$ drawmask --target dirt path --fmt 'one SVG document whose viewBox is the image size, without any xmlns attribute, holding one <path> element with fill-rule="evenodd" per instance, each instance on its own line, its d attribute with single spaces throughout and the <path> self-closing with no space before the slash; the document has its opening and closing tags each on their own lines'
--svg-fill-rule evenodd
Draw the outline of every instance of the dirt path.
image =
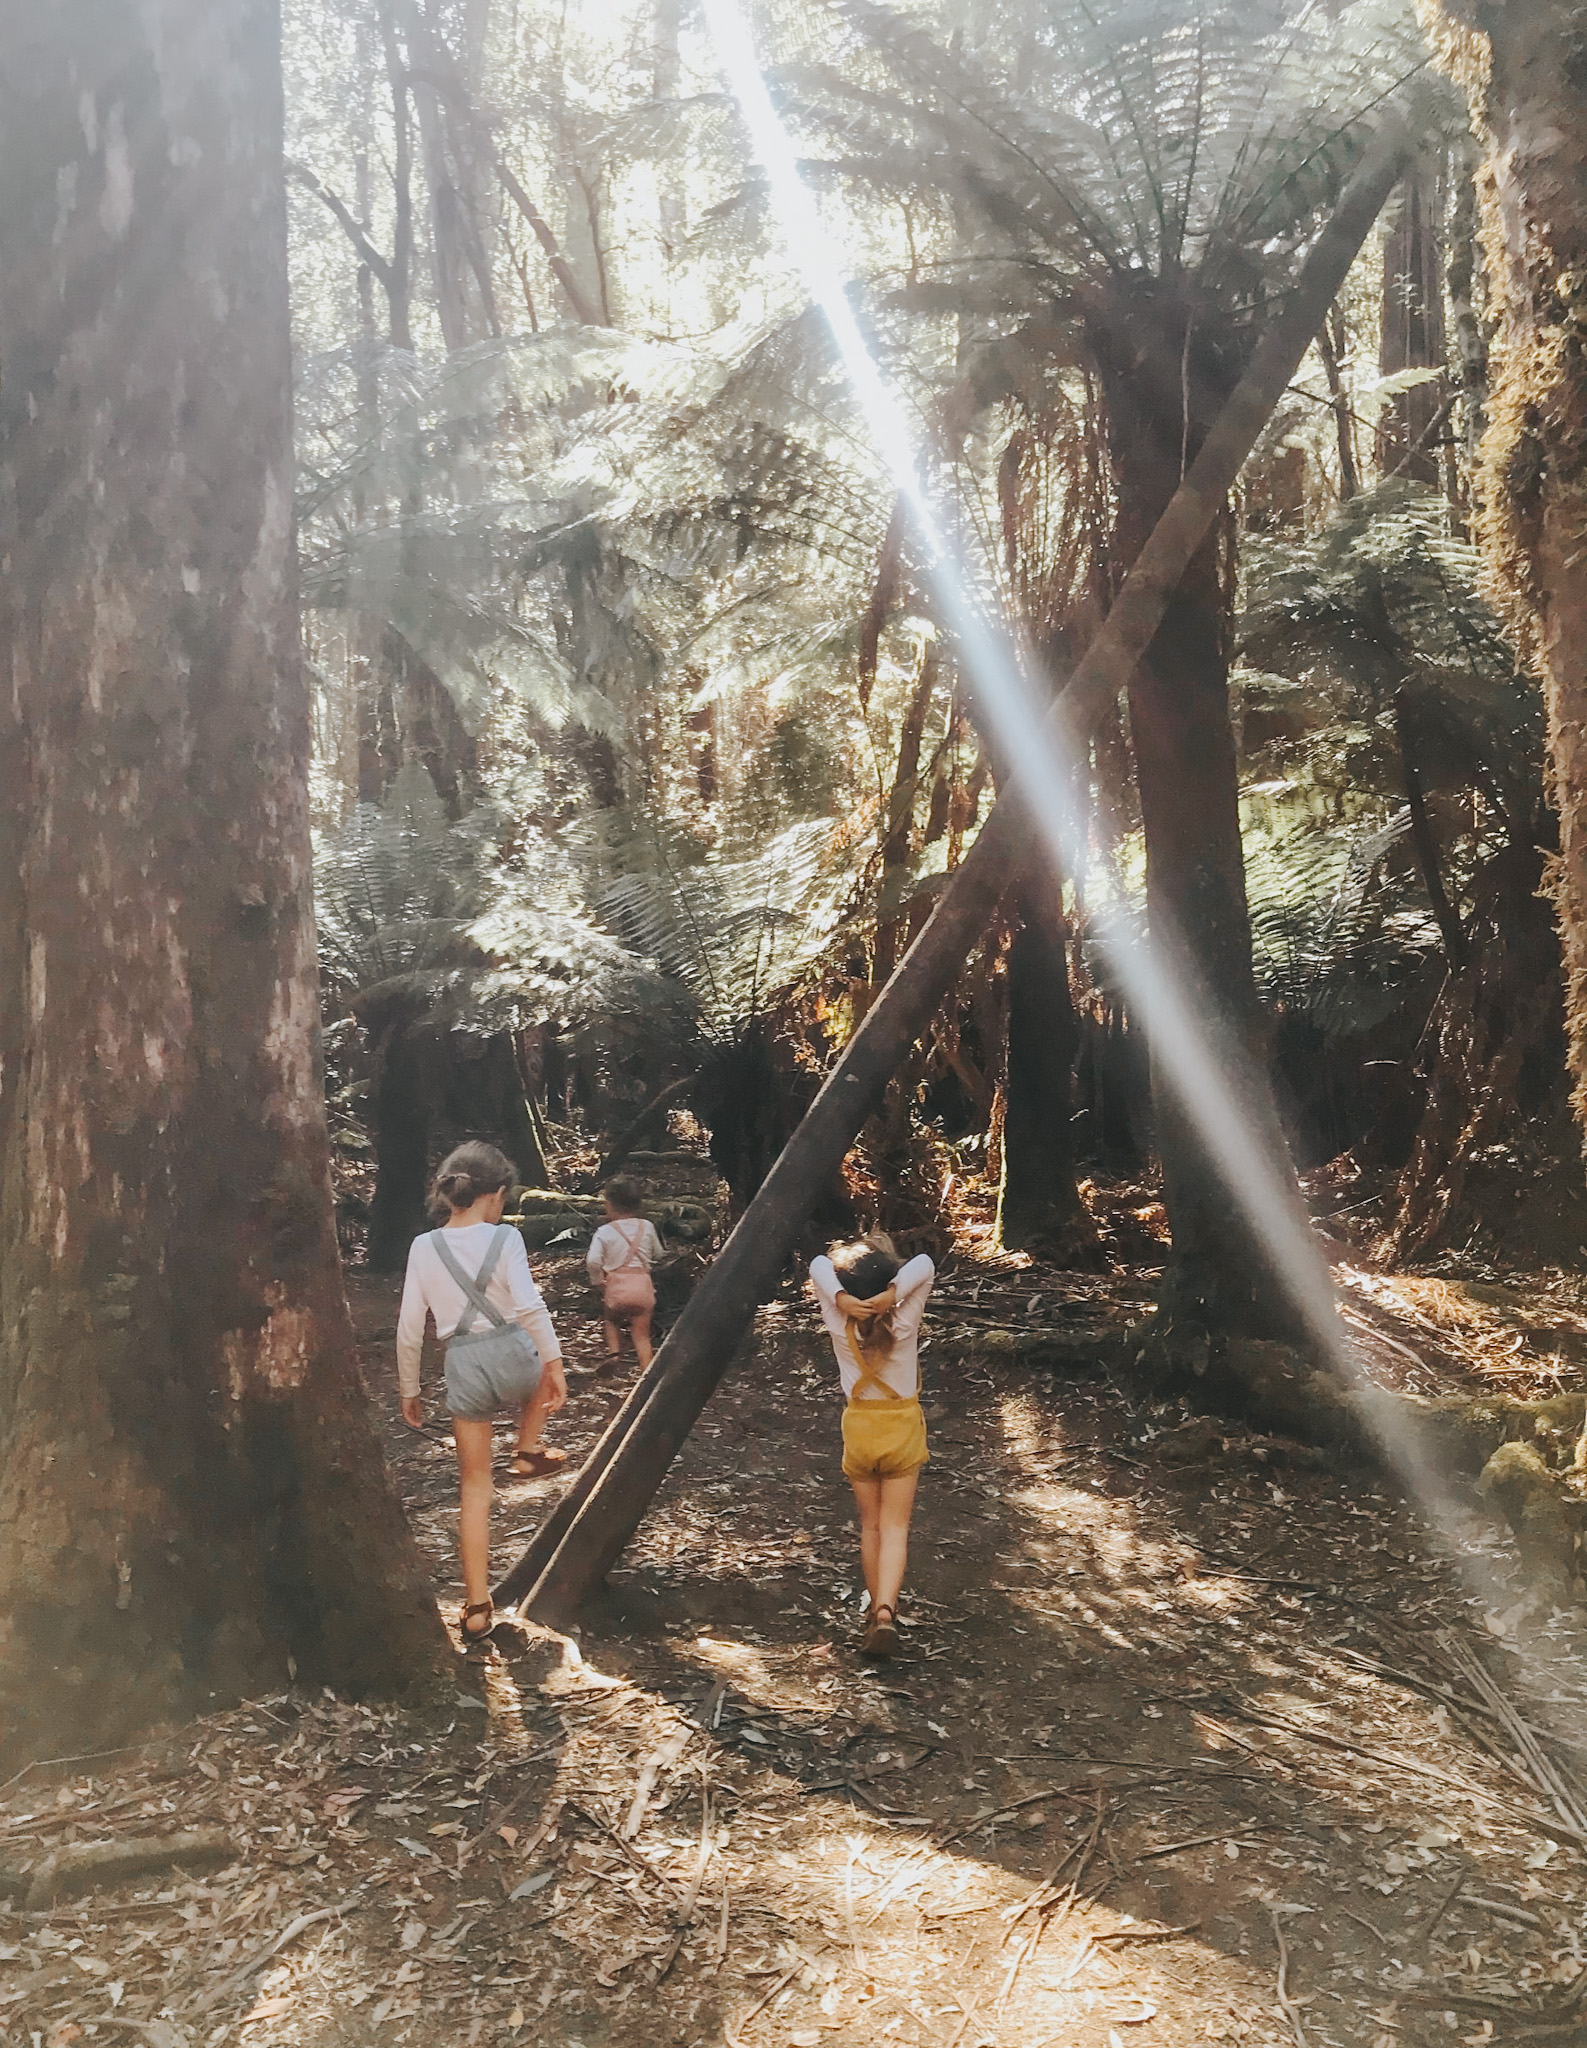
<svg viewBox="0 0 1587 2048">
<path fill-rule="evenodd" d="M 1561 1783 L 1545 1788 L 1459 1664 L 1469 1645 L 1515 1697 L 1516 1666 L 1500 1643 L 1508 1562 L 1477 1523 L 1463 1537 L 1498 1575 L 1473 1593 L 1386 1489 L 1317 1470 L 1276 1447 L 1149 1412 L 1105 1383 L 1062 1383 L 937 1342 L 926 1355 L 935 1457 L 922 1486 L 904 1658 L 879 1675 L 856 1664 L 857 1578 L 830 1369 L 800 1308 L 769 1310 L 755 1362 L 730 1377 L 577 1647 L 530 1630 L 490 1661 L 488 1715 L 469 1702 L 437 1723 L 292 1694 L 216 1719 L 97 1777 L 34 1773 L 0 1798 L 0 1860 L 26 1861 L 121 1798 L 169 1823 L 225 1822 L 247 1851 L 218 1876 L 160 1880 L 2 1926 L 4 2040 L 58 2048 L 81 2033 L 154 2045 L 541 2042 L 549 2048 L 816 2048 L 882 2040 L 960 2048 L 1123 2048 L 1213 2039 L 1327 2045 L 1587 2038 L 1553 2006 L 1581 1978 L 1582 1853 L 1566 1827 L 1581 1753 L 1545 1742 Z M 355 1276 L 354 1305 L 396 1472 L 450 1601 L 454 1476 L 443 1428 L 417 1439 L 397 1419 L 389 1344 L 395 1285 Z M 593 1439 L 617 1397 L 580 1370 L 557 1440 L 576 1452 Z M 498 1519 L 504 1561 L 556 1489 L 508 1482 Z M 593 1359 L 593 1334 L 560 1310 L 574 1361 Z M 1571 1685 L 1545 1712 L 1587 1729 Z M 252 1969 L 248 1961 L 310 1913 L 321 1916 Z"/>
</svg>

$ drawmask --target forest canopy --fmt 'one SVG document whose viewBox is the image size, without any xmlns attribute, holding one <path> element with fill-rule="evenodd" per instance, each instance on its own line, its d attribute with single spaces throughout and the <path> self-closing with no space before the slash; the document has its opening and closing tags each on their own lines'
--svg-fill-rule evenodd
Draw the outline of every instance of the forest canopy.
<svg viewBox="0 0 1587 2048">
<path fill-rule="evenodd" d="M 334 1102 L 355 1152 L 369 1130 L 380 1184 L 344 1204 L 344 1224 L 390 1259 L 412 1233 L 424 1163 L 451 1130 L 502 1117 L 447 1078 L 510 1061 L 545 1118 L 615 1134 L 666 1088 L 700 1122 L 740 1207 L 963 857 L 1009 769 L 857 393 L 800 273 L 705 19 L 676 0 L 594 10 L 313 2 L 287 10 L 288 150 L 304 601 L 314 680 L 314 809 Z M 1470 1157 L 1559 1116 L 1560 1014 L 1544 1005 L 1453 1083 L 1429 1054 L 1429 1021 L 1476 950 L 1550 945 L 1532 898 L 1549 839 L 1538 694 L 1487 598 L 1474 537 L 1491 321 L 1476 234 L 1470 133 L 1410 7 L 1182 4 L 894 11 L 857 4 L 752 12 L 765 77 L 877 366 L 919 430 L 919 456 L 969 585 L 1013 622 L 1038 692 L 1062 686 L 1392 99 L 1413 110 L 1415 159 L 1265 431 L 1158 664 L 1163 697 L 1196 707 L 1176 758 L 1137 763 L 1161 718 L 1142 686 L 1084 736 L 1074 872 L 1012 891 L 851 1170 L 850 1212 L 930 1233 L 956 1172 L 1001 1187 L 1001 1238 L 1098 1257 L 1098 1224 L 1076 1182 L 1151 1169 L 1158 1147 L 1142 1029 L 1099 944 L 1102 911 L 1149 931 L 1150 849 L 1190 948 L 1269 1043 L 1282 1120 L 1301 1167 L 1334 1169 L 1400 1256 L 1446 1243 Z M 1223 902 L 1174 901 L 1205 826 Z M 1157 792 L 1199 776 L 1187 841 Z M 1021 1057 L 1025 990 L 1040 989 L 1042 1059 Z M 518 1134 L 525 1178 L 546 1180 L 545 1135 Z"/>
</svg>

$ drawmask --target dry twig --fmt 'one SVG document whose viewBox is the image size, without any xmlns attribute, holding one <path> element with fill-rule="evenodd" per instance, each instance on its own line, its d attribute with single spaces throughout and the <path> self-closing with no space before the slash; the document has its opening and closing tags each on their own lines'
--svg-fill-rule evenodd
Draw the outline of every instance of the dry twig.
<svg viewBox="0 0 1587 2048">
<path fill-rule="evenodd" d="M 1298 2006 L 1290 1995 L 1287 1982 L 1287 1971 L 1289 1954 L 1283 1931 L 1281 1909 L 1270 1906 L 1268 1910 L 1279 1952 L 1276 1988 L 1277 2002 L 1289 2021 L 1298 2048 L 1307 2048 L 1306 2038 Z"/>
</svg>

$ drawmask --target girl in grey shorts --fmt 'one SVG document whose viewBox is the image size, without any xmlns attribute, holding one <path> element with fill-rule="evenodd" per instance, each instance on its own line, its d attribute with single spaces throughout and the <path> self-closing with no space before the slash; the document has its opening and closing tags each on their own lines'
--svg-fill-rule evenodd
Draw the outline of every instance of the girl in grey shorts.
<svg viewBox="0 0 1587 2048">
<path fill-rule="evenodd" d="M 439 1169 L 432 1191 L 432 1212 L 446 1212 L 445 1225 L 416 1239 L 410 1250 L 397 1333 L 398 1370 L 404 1420 L 421 1428 L 420 1362 L 427 1310 L 447 1348 L 446 1391 L 460 1470 L 459 1544 L 465 1589 L 461 1628 L 466 1645 L 486 1638 L 494 1620 L 489 1588 L 489 1524 L 492 1493 L 492 1419 L 500 1412 L 517 1413 L 519 1427 L 512 1468 L 518 1478 L 542 1477 L 566 1463 L 565 1454 L 544 1449 L 539 1440 L 546 1419 L 567 1401 L 559 1341 L 530 1270 L 521 1234 L 501 1221 L 507 1189 L 515 1176 L 512 1164 L 496 1147 L 474 1141 L 454 1149 Z"/>
</svg>

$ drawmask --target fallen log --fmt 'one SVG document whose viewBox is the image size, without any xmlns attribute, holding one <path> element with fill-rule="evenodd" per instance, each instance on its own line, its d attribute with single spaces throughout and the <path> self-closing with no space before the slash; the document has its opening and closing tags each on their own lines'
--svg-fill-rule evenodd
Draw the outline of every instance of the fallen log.
<svg viewBox="0 0 1587 2048">
<path fill-rule="evenodd" d="M 712 1391 L 723 1376 L 760 1300 L 773 1289 L 819 1190 L 828 1183 L 889 1079 L 936 1010 L 971 947 L 982 934 L 1028 846 L 1032 829 L 1017 800 L 1002 794 L 922 931 L 862 1023 L 656 1357 L 659 1378 L 636 1387 L 575 1483 L 582 1496 L 528 1594 L 527 1611 L 547 1625 L 565 1627 L 626 1544 Z M 1099 633 L 1049 715 L 1071 747 L 1128 684 L 1188 566 L 1199 549 L 1412 153 L 1404 126 L 1391 116 L 1375 139 L 1312 250 L 1287 304 L 1267 328 L 1243 377 L 1131 569 Z M 518 1570 L 497 1591 L 498 1604 L 511 1605 Z"/>
<path fill-rule="evenodd" d="M 568 1229 L 589 1237 L 604 1219 L 604 1206 L 599 1196 L 568 1194 L 558 1190 L 515 1188 L 510 1193 L 504 1220 L 518 1227 L 529 1249 L 542 1248 Z M 716 1221 L 707 1206 L 690 1199 L 653 1198 L 646 1202 L 644 1213 L 664 1239 L 687 1244 L 703 1243 L 711 1237 Z"/>
<path fill-rule="evenodd" d="M 31 1872 L 25 1907 L 34 1912 L 89 1890 L 170 1869 L 212 1868 L 234 1860 L 239 1852 L 231 1836 L 221 1829 L 200 1829 L 159 1836 L 134 1837 L 68 1846 L 49 1855 Z"/>
</svg>

